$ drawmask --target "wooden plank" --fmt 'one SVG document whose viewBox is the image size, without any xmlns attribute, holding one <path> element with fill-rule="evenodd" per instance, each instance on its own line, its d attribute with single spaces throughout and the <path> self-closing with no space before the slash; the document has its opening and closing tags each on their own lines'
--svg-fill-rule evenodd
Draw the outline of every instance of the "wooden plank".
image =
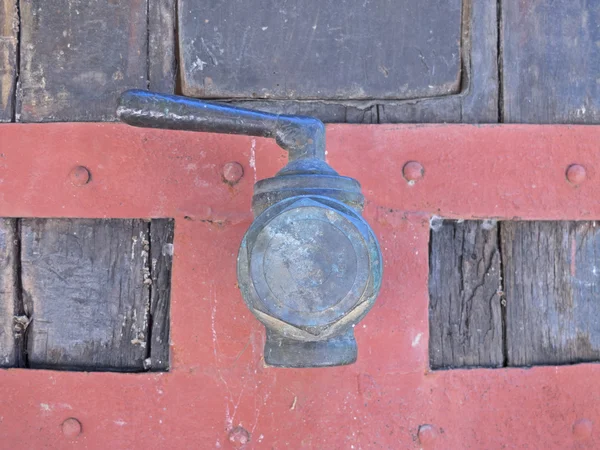
<svg viewBox="0 0 600 450">
<path fill-rule="evenodd" d="M 432 224 L 430 248 L 429 294 L 430 298 L 429 316 L 430 332 L 430 365 L 431 369 L 474 367 L 501 367 L 503 363 L 503 339 L 501 301 L 501 279 L 500 254 L 498 246 L 498 232 L 496 224 L 485 221 L 468 221 L 460 222 L 447 220 L 442 223 Z"/>
<path fill-rule="evenodd" d="M 175 0 L 149 0 L 148 30 L 149 42 L 148 54 L 149 74 L 149 89 L 156 92 L 171 94 L 175 93 L 176 77 L 176 62 L 175 53 L 176 41 L 175 37 L 176 21 L 176 9 Z"/>
<path fill-rule="evenodd" d="M 17 117 L 18 121 L 28 122 L 49 121 L 95 121 L 114 120 L 116 99 L 119 93 L 128 88 L 146 88 L 148 75 L 147 52 L 147 1 L 137 0 L 86 2 L 78 0 L 20 0 L 21 19 L 20 70 Z"/>
<path fill-rule="evenodd" d="M 460 94 L 438 98 L 427 98 L 407 100 L 398 102 L 380 102 L 378 115 L 380 123 L 494 123 L 498 121 L 498 92 L 499 88 L 497 56 L 497 6 L 496 1 L 487 0 L 483 1 L 463 0 L 462 53 L 462 77 Z"/>
<path fill-rule="evenodd" d="M 17 265 L 18 261 L 18 240 L 16 219 L 0 219 L 0 349 L 0 367 L 18 367 L 24 365 L 22 354 L 22 344 L 28 324 L 27 318 L 21 314 L 18 293 Z"/>
<path fill-rule="evenodd" d="M 504 121 L 523 123 L 600 123 L 600 77 L 597 70 L 600 65 L 600 2 L 581 0 L 557 0 L 550 2 L 542 0 L 518 1 L 502 0 L 502 22 L 503 96 Z"/>
<path fill-rule="evenodd" d="M 147 349 L 150 274 L 149 255 L 149 224 L 142 220 L 35 219 L 23 219 L 21 231 L 22 247 L 21 257 L 23 298 L 32 318 L 28 333 L 28 353 L 30 366 L 36 368 L 137 371 L 144 369 Z"/>
<path fill-rule="evenodd" d="M 16 83 L 17 65 L 17 45 L 19 22 L 17 11 L 17 0 L 0 0 L 0 122 L 10 122 L 13 118 L 14 96 Z"/>
<path fill-rule="evenodd" d="M 574 363 L 588 361 L 598 361 L 600 357 L 600 304 L 598 300 L 600 289 L 600 228 L 596 222 L 510 222 L 502 225 L 502 251 L 504 271 L 506 300 L 506 335 L 508 366 L 519 366 Z"/>
<path fill-rule="evenodd" d="M 168 370 L 170 362 L 169 355 L 170 331 L 169 327 L 172 260 L 174 249 L 174 221 L 170 219 L 153 219 L 151 223 L 150 244 L 151 264 L 150 268 L 152 280 L 150 303 L 150 311 L 151 325 L 149 338 L 150 348 L 148 367 L 152 370 Z"/>
<path fill-rule="evenodd" d="M 337 103 L 326 103 L 322 102 L 273 100 L 239 100 L 226 102 L 241 107 L 279 114 L 301 115 L 314 116 L 326 123 L 378 123 L 377 109 L 377 105 L 352 105 Z"/>
<path fill-rule="evenodd" d="M 185 95 L 208 98 L 319 99 L 398 99 L 439 96 L 457 93 L 460 87 L 461 57 L 460 45 L 462 0 L 439 2 L 434 0 L 386 2 L 375 5 L 369 1 L 310 0 L 301 3 L 290 0 L 267 4 L 260 1 L 213 0 L 205 2 L 193 0 L 179 0 L 179 42 L 182 67 L 182 90 Z"/>
</svg>

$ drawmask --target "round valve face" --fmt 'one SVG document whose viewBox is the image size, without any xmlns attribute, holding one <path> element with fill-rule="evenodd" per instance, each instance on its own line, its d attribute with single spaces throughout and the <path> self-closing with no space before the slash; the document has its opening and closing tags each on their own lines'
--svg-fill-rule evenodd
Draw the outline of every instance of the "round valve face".
<svg viewBox="0 0 600 450">
<path fill-rule="evenodd" d="M 339 209 L 330 207 L 309 197 L 302 197 L 288 202 L 280 211 L 266 211 L 267 216 L 256 220 L 246 236 L 240 257 L 239 266 L 240 281 L 248 280 L 254 289 L 245 290 L 246 301 L 252 309 L 256 309 L 286 323 L 300 327 L 321 327 L 336 322 L 346 315 L 364 299 L 365 290 L 372 285 L 370 242 L 371 238 L 370 229 L 358 214 L 347 215 L 348 208 Z M 246 270 L 249 278 L 244 277 Z"/>
</svg>

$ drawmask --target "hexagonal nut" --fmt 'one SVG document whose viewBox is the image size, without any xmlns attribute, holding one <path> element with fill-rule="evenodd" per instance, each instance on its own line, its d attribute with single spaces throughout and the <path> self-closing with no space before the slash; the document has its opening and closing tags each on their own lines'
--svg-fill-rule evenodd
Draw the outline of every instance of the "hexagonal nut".
<svg viewBox="0 0 600 450">
<path fill-rule="evenodd" d="M 373 231 L 360 215 L 343 203 L 324 197 L 304 196 L 287 199 L 266 209 L 253 223 L 243 240 L 238 259 L 238 280 L 245 301 L 249 308 L 264 325 L 289 338 L 305 341 L 315 341 L 328 339 L 343 332 L 362 318 L 372 306 L 381 286 L 382 266 L 381 253 Z M 346 302 L 327 304 L 329 298 L 338 298 L 334 295 L 321 295 L 323 289 L 330 289 Z M 304 294 L 295 296 L 294 289 L 288 289 L 294 283 L 302 285 Z M 351 258 L 356 260 L 357 267 L 339 268 Z M 331 244 L 337 251 L 322 253 L 321 248 Z M 267 286 L 265 281 L 270 275 L 276 287 Z M 303 232 L 298 232 L 295 227 L 304 219 Z M 258 270 L 265 267 L 276 273 L 272 275 Z M 268 250 L 267 245 L 279 246 L 277 251 Z M 310 240 L 313 234 L 320 235 L 320 240 Z M 300 254 L 298 262 L 293 260 L 294 253 Z M 351 285 L 346 294 L 344 281 Z M 316 225 L 310 221 L 330 222 Z M 317 292 L 310 298 L 311 289 Z M 335 278 L 331 281 L 333 270 Z M 259 293 L 264 292 L 264 299 Z"/>
</svg>

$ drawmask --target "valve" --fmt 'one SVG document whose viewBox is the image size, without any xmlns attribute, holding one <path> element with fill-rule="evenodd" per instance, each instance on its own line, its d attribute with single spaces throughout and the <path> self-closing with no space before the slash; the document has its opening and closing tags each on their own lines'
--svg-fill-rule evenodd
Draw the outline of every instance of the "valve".
<svg viewBox="0 0 600 450">
<path fill-rule="evenodd" d="M 289 161 L 274 177 L 258 181 L 255 185 L 252 206 L 255 219 L 241 241 L 237 264 L 238 282 L 244 301 L 255 316 L 267 329 L 264 358 L 267 365 L 285 367 L 319 367 L 345 365 L 357 361 L 357 347 L 353 328 L 372 307 L 380 289 L 383 269 L 381 251 L 375 234 L 362 216 L 364 200 L 359 182 L 352 178 L 341 176 L 325 162 L 325 126 L 317 118 L 271 114 L 183 97 L 130 89 L 121 95 L 117 112 L 121 120 L 133 126 L 246 135 L 274 138 L 279 146 L 288 151 Z"/>
</svg>

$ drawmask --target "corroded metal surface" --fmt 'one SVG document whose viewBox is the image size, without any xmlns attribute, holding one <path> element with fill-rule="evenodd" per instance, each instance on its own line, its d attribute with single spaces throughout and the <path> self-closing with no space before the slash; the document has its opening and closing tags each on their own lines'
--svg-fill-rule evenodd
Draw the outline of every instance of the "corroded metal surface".
<svg viewBox="0 0 600 450">
<path fill-rule="evenodd" d="M 600 204 L 597 200 L 600 129 L 596 127 L 540 126 L 333 126 L 328 128 L 328 160 L 343 173 L 362 179 L 366 201 L 365 214 L 380 239 L 386 270 L 378 303 L 355 330 L 359 351 L 357 364 L 337 368 L 300 370 L 267 368 L 262 358 L 263 327 L 252 319 L 237 290 L 235 267 L 238 244 L 253 218 L 248 204 L 254 180 L 274 175 L 286 160 L 272 141 L 242 137 L 135 129 L 115 124 L 57 124 L 49 125 L 5 125 L 0 129 L 0 210 L 5 217 L 172 217 L 176 219 L 172 292 L 172 368 L 169 373 L 153 374 L 79 373 L 26 370 L 0 370 L 0 441 L 35 448 L 246 448 L 597 448 L 600 442 L 597 426 L 600 420 L 600 366 L 592 364 L 524 369 L 428 370 L 428 297 L 427 292 L 429 224 L 430 216 L 542 219 L 599 219 Z M 232 160 L 242 164 L 245 175 L 235 186 L 223 181 L 222 168 Z M 412 186 L 401 174 L 408 161 L 419 161 L 426 175 Z M 87 167 L 93 175 L 88 185 L 74 187 L 68 174 L 78 164 Z M 564 174 L 572 163 L 586 167 L 586 182 L 573 186 Z M 72 417 L 81 424 L 81 434 L 64 431 L 63 423 Z"/>
</svg>

